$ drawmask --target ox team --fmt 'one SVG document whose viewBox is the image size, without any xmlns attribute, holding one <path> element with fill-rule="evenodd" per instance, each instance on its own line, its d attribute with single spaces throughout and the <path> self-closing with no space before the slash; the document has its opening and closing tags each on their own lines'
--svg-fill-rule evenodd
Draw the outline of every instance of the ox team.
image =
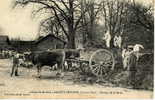
<svg viewBox="0 0 155 100">
<path fill-rule="evenodd" d="M 80 53 L 79 50 L 75 50 L 69 49 L 65 50 L 61 49 L 57 49 L 55 50 L 51 50 L 36 52 L 32 52 L 25 54 L 24 59 L 26 61 L 31 61 L 33 65 L 37 67 L 38 75 L 39 79 L 40 78 L 41 68 L 46 65 L 52 67 L 53 67 L 56 63 L 60 72 L 58 73 L 61 73 L 62 69 L 64 69 L 63 65 L 64 66 L 65 59 L 72 57 L 80 57 Z M 18 67 L 21 66 L 21 59 L 20 59 L 21 57 L 19 53 L 16 53 L 13 57 L 13 65 L 11 75 L 11 77 L 14 73 L 16 77 L 17 75 L 18 77 Z"/>
</svg>

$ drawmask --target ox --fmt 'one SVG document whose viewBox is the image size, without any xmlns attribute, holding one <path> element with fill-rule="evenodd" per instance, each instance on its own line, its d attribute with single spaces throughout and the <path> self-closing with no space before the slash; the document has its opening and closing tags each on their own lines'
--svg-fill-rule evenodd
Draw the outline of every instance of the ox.
<svg viewBox="0 0 155 100">
<path fill-rule="evenodd" d="M 41 70 L 43 66 L 48 66 L 52 67 L 56 64 L 57 64 L 60 71 L 60 74 L 63 68 L 64 68 L 63 66 L 66 58 L 75 57 L 79 57 L 80 55 L 79 51 L 78 50 L 68 49 L 57 49 L 55 50 L 50 50 L 44 51 L 34 52 L 30 53 L 28 57 L 26 58 L 29 59 L 37 68 L 37 72 L 39 79 L 41 76 Z M 18 72 L 18 69 L 17 70 Z"/>
</svg>

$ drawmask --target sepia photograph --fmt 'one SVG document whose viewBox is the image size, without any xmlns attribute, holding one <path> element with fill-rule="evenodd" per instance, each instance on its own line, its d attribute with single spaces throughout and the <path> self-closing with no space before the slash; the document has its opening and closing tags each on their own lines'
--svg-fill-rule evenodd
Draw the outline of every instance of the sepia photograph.
<svg viewBox="0 0 155 100">
<path fill-rule="evenodd" d="M 154 87 L 154 0 L 0 0 L 0 77 L 0 99 L 153 99 Z"/>
</svg>

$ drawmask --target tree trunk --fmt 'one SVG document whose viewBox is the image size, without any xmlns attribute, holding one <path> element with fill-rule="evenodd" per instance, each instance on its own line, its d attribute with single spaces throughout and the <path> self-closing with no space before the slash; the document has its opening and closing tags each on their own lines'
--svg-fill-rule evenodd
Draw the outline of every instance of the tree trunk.
<svg viewBox="0 0 155 100">
<path fill-rule="evenodd" d="M 114 36 L 111 35 L 110 47 L 111 49 L 115 47 L 114 44 Z"/>
<path fill-rule="evenodd" d="M 94 23 L 92 19 L 90 23 L 90 28 L 88 36 L 89 40 L 93 40 L 94 38 L 93 39 L 94 29 Z"/>
<path fill-rule="evenodd" d="M 84 14 L 85 10 L 86 0 L 82 0 L 81 3 L 81 16 L 83 14 L 81 22 L 82 28 L 82 32 L 83 42 L 81 43 L 85 44 L 87 40 L 87 27 L 85 17 L 87 16 Z"/>
<path fill-rule="evenodd" d="M 94 38 L 94 28 L 95 18 L 94 14 L 95 16 L 94 9 L 95 11 L 94 7 L 94 3 L 92 3 L 90 7 L 90 28 L 89 35 L 88 36 L 89 40 L 93 40 Z"/>
<path fill-rule="evenodd" d="M 76 48 L 75 41 L 75 36 L 72 34 L 68 39 L 68 41 L 67 48 L 71 49 L 75 49 Z"/>
<path fill-rule="evenodd" d="M 68 24 L 68 32 L 69 36 L 68 37 L 67 36 L 68 40 L 67 48 L 71 49 L 75 49 L 76 48 L 75 41 L 75 36 L 74 23 L 74 11 L 73 4 L 74 0 L 69 0 L 69 15 L 71 16 L 69 16 L 67 24 Z"/>
<path fill-rule="evenodd" d="M 73 29 L 72 25 L 69 25 L 68 30 L 69 34 L 68 41 L 67 48 L 71 49 L 75 49 L 76 48 L 75 41 L 75 31 Z"/>
</svg>

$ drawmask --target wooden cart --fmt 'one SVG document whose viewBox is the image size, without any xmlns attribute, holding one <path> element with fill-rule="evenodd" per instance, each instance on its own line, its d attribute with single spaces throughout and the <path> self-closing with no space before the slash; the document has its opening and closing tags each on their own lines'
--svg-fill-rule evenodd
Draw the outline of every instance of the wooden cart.
<svg viewBox="0 0 155 100">
<path fill-rule="evenodd" d="M 77 66 L 79 67 L 83 67 L 83 65 L 84 65 L 90 68 L 92 74 L 93 74 L 98 77 L 102 77 L 107 74 L 110 70 L 114 69 L 115 64 L 115 60 L 113 55 L 114 54 L 109 51 L 110 50 L 104 49 L 99 49 L 94 51 L 90 54 L 90 58 L 86 59 L 66 59 L 66 60 L 70 65 L 71 63 L 71 67 L 76 67 L 72 65 L 74 64 L 73 63 L 77 65 L 76 68 Z"/>
</svg>

